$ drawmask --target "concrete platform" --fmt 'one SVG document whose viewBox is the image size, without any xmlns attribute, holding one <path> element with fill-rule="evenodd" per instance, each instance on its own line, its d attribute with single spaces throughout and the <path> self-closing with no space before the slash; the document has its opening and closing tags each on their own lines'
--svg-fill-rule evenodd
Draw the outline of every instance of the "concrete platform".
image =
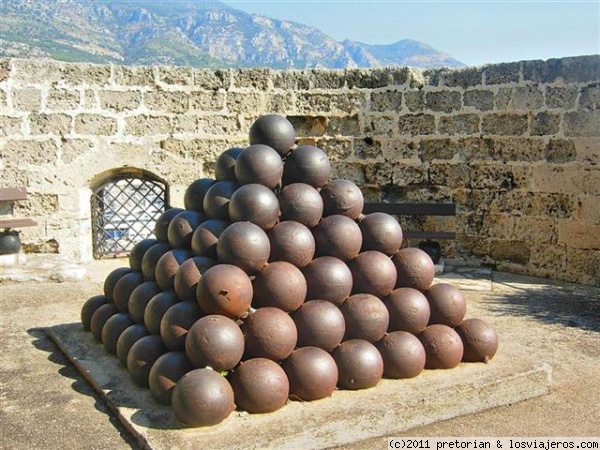
<svg viewBox="0 0 600 450">
<path fill-rule="evenodd" d="M 148 390 L 136 387 L 115 356 L 108 354 L 89 332 L 84 332 L 79 322 L 49 327 L 46 332 L 114 411 L 119 419 L 144 448 L 159 449 L 209 448 L 213 449 L 264 448 L 330 448 L 381 436 L 392 436 L 409 429 L 514 403 L 548 393 L 551 385 L 551 368 L 549 364 L 528 359 L 518 347 L 511 347 L 510 341 L 502 341 L 499 352 L 490 363 L 463 364 L 452 370 L 424 371 L 420 376 L 409 380 L 382 380 L 376 388 L 363 391 L 336 391 L 330 398 L 308 403 L 290 402 L 282 409 L 270 414 L 252 415 L 242 412 L 235 412 L 221 424 L 209 428 L 181 429 L 170 408 L 161 406 L 154 402 Z"/>
</svg>

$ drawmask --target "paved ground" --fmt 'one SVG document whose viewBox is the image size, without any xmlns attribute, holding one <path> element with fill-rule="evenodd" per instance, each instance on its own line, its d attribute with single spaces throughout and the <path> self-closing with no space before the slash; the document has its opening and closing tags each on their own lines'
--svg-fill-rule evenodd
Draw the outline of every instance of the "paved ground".
<svg viewBox="0 0 600 450">
<path fill-rule="evenodd" d="M 573 285 L 486 271 L 454 273 L 449 280 L 462 285 L 469 304 L 468 316 L 491 320 L 497 328 L 501 341 L 516 340 L 523 351 L 553 366 L 553 386 L 551 394 L 524 402 L 411 430 L 403 435 L 474 436 L 597 436 L 600 414 L 600 288 Z M 108 272 L 125 261 L 105 261 L 91 264 L 84 275 L 77 275 L 78 282 L 35 282 L 24 279 L 15 284 L 5 278 L 0 290 L 0 449 L 57 449 L 61 448 L 104 449 L 136 448 L 136 444 L 78 373 L 42 332 L 45 327 L 78 321 L 81 305 L 89 297 L 101 292 L 102 281 Z M 345 447 L 349 449 L 385 448 L 385 440 L 375 439 Z"/>
</svg>

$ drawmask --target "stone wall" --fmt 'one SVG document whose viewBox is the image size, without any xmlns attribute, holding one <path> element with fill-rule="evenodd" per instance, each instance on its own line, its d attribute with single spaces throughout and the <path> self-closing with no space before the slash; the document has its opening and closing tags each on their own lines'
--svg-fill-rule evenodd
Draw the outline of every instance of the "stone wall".
<svg viewBox="0 0 600 450">
<path fill-rule="evenodd" d="M 90 212 L 91 186 L 104 176 L 124 167 L 147 170 L 170 184 L 172 205 L 181 207 L 184 188 L 195 179 L 211 175 L 215 156 L 231 146 L 246 146 L 250 123 L 263 113 L 284 113 L 296 127 L 299 142 L 314 144 L 326 150 L 334 164 L 335 176 L 354 180 L 371 200 L 457 202 L 457 217 L 402 218 L 403 227 L 457 231 L 457 240 L 443 243 L 446 258 L 495 265 L 498 269 L 590 284 L 600 284 L 600 55 L 540 61 L 528 61 L 454 70 L 375 69 L 286 71 L 259 69 L 213 71 L 183 67 L 132 67 L 62 63 L 50 61 L 9 59 L 0 60 L 0 117 L 2 186 L 27 186 L 31 199 L 17 204 L 13 215 L 34 217 L 40 226 L 24 229 L 21 235 L 28 251 L 59 251 L 81 261 L 91 257 Z"/>
</svg>

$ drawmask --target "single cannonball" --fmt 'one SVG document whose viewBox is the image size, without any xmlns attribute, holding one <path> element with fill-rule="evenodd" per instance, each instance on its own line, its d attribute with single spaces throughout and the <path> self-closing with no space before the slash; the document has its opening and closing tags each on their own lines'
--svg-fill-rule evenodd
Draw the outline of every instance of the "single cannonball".
<svg viewBox="0 0 600 450">
<path fill-rule="evenodd" d="M 105 279 L 103 286 L 103 291 L 107 302 L 113 302 L 113 296 L 114 288 L 119 279 L 128 274 L 133 272 L 132 268 L 126 267 L 119 267 L 110 272 Z"/>
<path fill-rule="evenodd" d="M 174 288 L 174 283 L 175 277 L 181 265 L 187 260 L 193 257 L 192 251 L 181 248 L 176 248 L 169 251 L 162 255 L 157 262 L 155 269 L 155 276 L 156 282 L 162 290 L 169 290 Z"/>
<path fill-rule="evenodd" d="M 174 291 L 164 291 L 155 295 L 148 303 L 144 312 L 144 324 L 151 334 L 160 334 L 160 326 L 162 318 L 168 309 L 180 301 Z"/>
<path fill-rule="evenodd" d="M 200 178 L 191 183 L 187 188 L 184 194 L 184 205 L 186 210 L 191 210 L 200 212 L 204 212 L 203 202 L 207 191 L 216 181 L 209 178 Z"/>
<path fill-rule="evenodd" d="M 219 219 L 210 219 L 203 222 L 201 225 L 197 227 L 192 236 L 191 247 L 193 253 L 198 256 L 203 256 L 215 259 L 217 258 L 217 245 L 220 234 L 230 225 L 230 223 Z"/>
<path fill-rule="evenodd" d="M 244 359 L 260 357 L 270 359 L 277 362 L 282 361 L 290 355 L 296 346 L 297 340 L 297 331 L 294 322 L 287 313 L 277 308 L 269 307 L 264 307 L 258 309 L 245 320 L 241 327 L 245 340 L 245 350 Z"/>
<path fill-rule="evenodd" d="M 134 245 L 129 255 L 129 264 L 132 270 L 138 271 L 142 271 L 142 260 L 145 253 L 149 248 L 158 243 L 158 239 L 144 239 Z"/>
<path fill-rule="evenodd" d="M 417 336 L 421 342 L 426 352 L 426 360 L 425 369 L 450 369 L 456 367 L 460 363 L 463 356 L 464 347 L 460 337 L 454 329 L 445 325 L 440 324 L 428 325 L 421 333 L 420 332 Z"/>
<path fill-rule="evenodd" d="M 158 403 L 165 405 L 171 405 L 172 394 L 176 384 L 182 376 L 194 369 L 184 352 L 178 351 L 171 351 L 160 356 L 152 366 L 149 373 L 148 385 L 152 396 Z"/>
<path fill-rule="evenodd" d="M 268 234 L 271 250 L 269 258 L 269 262 L 278 261 L 286 261 L 301 269 L 311 262 L 314 256 L 316 247 L 314 237 L 311 231 L 304 225 L 298 222 L 290 221 L 279 222 Z"/>
<path fill-rule="evenodd" d="M 142 387 L 148 387 L 148 379 L 151 368 L 156 361 L 161 355 L 165 354 L 169 350 L 164 346 L 160 336 L 153 335 L 149 335 L 141 338 L 132 345 L 127 355 L 127 368 L 134 382 Z"/>
<path fill-rule="evenodd" d="M 175 387 L 172 394 L 172 407 L 175 415 L 179 421 L 190 427 L 211 426 L 221 422 L 231 414 L 235 408 L 233 391 L 228 381 L 220 374 L 210 369 L 204 368 L 190 371 L 180 378 Z"/>
<path fill-rule="evenodd" d="M 128 312 L 134 322 L 144 325 L 144 316 L 147 305 L 153 297 L 161 292 L 161 289 L 157 283 L 152 281 L 147 281 L 136 287 L 131 294 L 128 305 Z"/>
<path fill-rule="evenodd" d="M 358 256 L 348 263 L 350 269 L 353 277 L 353 293 L 366 293 L 374 295 L 378 297 L 384 297 L 390 294 L 394 288 L 397 277 L 395 265 L 387 255 L 378 251 L 370 251 L 361 252 Z"/>
<path fill-rule="evenodd" d="M 379 381 L 382 377 L 384 369 L 383 360 L 377 348 L 372 344 L 364 340 L 358 339 L 351 339 L 340 344 L 337 348 L 333 350 L 332 355 L 337 365 L 339 374 L 338 383 L 338 387 L 342 389 L 353 390 L 366 389 L 376 386 Z"/>
<path fill-rule="evenodd" d="M 217 181 L 237 181 L 235 174 L 235 164 L 239 156 L 244 148 L 234 147 L 226 150 L 218 156 L 215 165 L 215 177 Z"/>
<path fill-rule="evenodd" d="M 342 342 L 345 332 L 346 325 L 344 317 L 338 306 L 328 301 L 316 299 L 308 301 L 302 304 L 291 316 L 296 326 L 298 335 L 297 347 L 318 347 L 330 352 Z"/>
<path fill-rule="evenodd" d="M 205 215 L 210 219 L 219 219 L 228 222 L 230 221 L 229 214 L 229 204 L 232 194 L 238 189 L 239 185 L 236 181 L 217 181 L 206 193 L 203 204 Z"/>
<path fill-rule="evenodd" d="M 310 228 L 316 227 L 323 215 L 323 200 L 318 190 L 311 186 L 305 183 L 294 183 L 286 186 L 279 192 L 278 196 L 281 212 L 281 221 L 296 221 Z"/>
<path fill-rule="evenodd" d="M 117 357 L 122 366 L 127 367 L 127 356 L 130 349 L 138 340 L 145 336 L 149 335 L 148 330 L 143 325 L 135 323 L 124 330 L 119 336 L 117 341 L 116 350 Z"/>
<path fill-rule="evenodd" d="M 364 200 L 362 192 L 353 182 L 343 179 L 338 179 L 330 181 L 322 187 L 320 194 L 323 200 L 324 207 L 323 212 L 323 216 L 338 215 L 346 216 L 354 220 L 358 219 L 361 215 L 364 204 Z"/>
<path fill-rule="evenodd" d="M 168 243 L 168 228 L 171 221 L 175 216 L 184 211 L 184 209 L 180 208 L 170 208 L 160 215 L 156 222 L 154 232 L 156 238 L 158 242 Z"/>
<path fill-rule="evenodd" d="M 455 329 L 463 342 L 464 350 L 462 361 L 469 362 L 487 362 L 494 357 L 498 348 L 498 338 L 495 330 L 492 325 L 480 319 L 474 318 L 463 320 Z"/>
<path fill-rule="evenodd" d="M 236 266 L 228 264 L 217 264 L 206 271 L 203 275 L 198 283 L 197 294 L 197 300 L 199 305 L 206 314 L 219 314 L 233 319 L 237 319 L 245 315 L 250 307 L 253 295 L 252 283 L 249 277 L 243 270 Z"/>
<path fill-rule="evenodd" d="M 145 281 L 155 281 L 155 273 L 156 265 L 160 257 L 172 249 L 171 245 L 163 242 L 159 242 L 153 246 L 148 249 L 145 253 L 142 259 L 142 273 L 144 277 Z"/>
<path fill-rule="evenodd" d="M 416 335 L 425 329 L 429 322 L 430 314 L 430 307 L 426 297 L 421 291 L 413 288 L 397 288 L 387 297 L 383 300 L 388 310 L 390 319 L 388 332 L 403 331 L 411 333 Z"/>
<path fill-rule="evenodd" d="M 221 234 L 217 246 L 217 252 L 219 263 L 231 264 L 240 268 L 250 275 L 252 275 L 261 270 L 266 264 L 269 258 L 271 249 L 269 239 L 265 231 L 258 226 L 250 222 L 236 222 L 227 227 Z"/>
<path fill-rule="evenodd" d="M 171 246 L 175 248 L 187 249 L 191 249 L 191 241 L 193 233 L 198 226 L 205 220 L 205 216 L 202 212 L 190 210 L 186 210 L 175 216 L 171 221 L 168 228 L 168 241 Z"/>
<path fill-rule="evenodd" d="M 439 283 L 432 286 L 424 293 L 429 303 L 431 312 L 429 324 L 443 324 L 452 327 L 459 325 L 463 320 L 466 314 L 466 301 L 460 290 L 454 286 L 448 283 Z"/>
<path fill-rule="evenodd" d="M 399 222 L 392 216 L 388 214 L 379 212 L 364 215 L 360 220 L 359 225 L 363 238 L 363 242 L 362 251 L 374 250 L 379 251 L 391 257 L 398 252 L 402 244 L 403 238 L 403 233 Z"/>
<path fill-rule="evenodd" d="M 102 330 L 107 320 L 115 314 L 119 313 L 118 309 L 114 303 L 106 303 L 96 309 L 91 318 L 90 325 L 90 330 L 95 339 L 102 342 Z"/>
<path fill-rule="evenodd" d="M 295 183 L 305 183 L 317 188 L 323 187 L 330 179 L 332 168 L 327 155 L 324 151 L 317 147 L 309 145 L 300 145 L 287 156 L 285 163 L 283 175 L 283 185 L 289 185 Z"/>
<path fill-rule="evenodd" d="M 280 185 L 283 173 L 283 162 L 280 155 L 272 147 L 261 144 L 254 144 L 244 149 L 237 159 L 235 165 L 235 175 L 240 184 L 260 184 L 272 189 Z"/>
<path fill-rule="evenodd" d="M 307 292 L 306 300 L 312 300 L 317 299 L 326 300 L 338 305 L 345 301 L 351 293 L 353 280 L 351 271 L 345 263 L 337 258 L 329 256 L 322 256 L 315 259 L 304 268 L 303 273 L 307 282 L 308 291 Z"/>
<path fill-rule="evenodd" d="M 295 131 L 291 122 L 286 118 L 280 115 L 273 114 L 269 114 L 260 117 L 250 126 L 249 139 L 250 144 L 261 144 L 269 146 L 278 152 L 281 157 L 286 156 L 295 144 Z"/>
<path fill-rule="evenodd" d="M 339 307 L 344 317 L 346 325 L 344 340 L 355 339 L 361 339 L 372 343 L 381 339 L 385 334 L 387 330 L 389 322 L 389 314 L 387 309 L 381 300 L 375 295 L 359 293 L 351 296 Z"/>
<path fill-rule="evenodd" d="M 341 215 L 332 215 L 322 219 L 318 225 L 314 228 L 313 233 L 315 239 L 317 256 L 332 256 L 338 258 L 343 261 L 348 261 L 356 257 L 359 253 L 362 246 L 362 234 L 357 223 L 348 217 Z"/>
<path fill-rule="evenodd" d="M 174 288 L 175 292 L 180 299 L 184 301 L 196 301 L 196 297 L 197 285 L 203 273 L 216 264 L 215 260 L 211 258 L 202 256 L 196 256 L 184 261 L 178 269 L 174 279 Z"/>
<path fill-rule="evenodd" d="M 400 249 L 392 258 L 396 267 L 397 277 L 396 287 L 410 287 L 425 291 L 431 286 L 435 275 L 435 267 L 430 257 L 423 251 L 417 248 L 409 248 Z"/>
<path fill-rule="evenodd" d="M 321 348 L 313 347 L 303 347 L 293 351 L 291 355 L 282 363 L 282 367 L 288 378 L 290 387 L 289 392 L 290 398 L 305 401 L 311 401 L 331 396 L 338 382 L 338 369 L 334 359 L 330 354 Z"/>
<path fill-rule="evenodd" d="M 193 302 L 179 302 L 169 308 L 162 317 L 160 325 L 160 335 L 165 346 L 170 350 L 177 351 L 185 349 L 185 342 L 188 331 L 197 320 L 204 315 L 197 303 Z"/>
<path fill-rule="evenodd" d="M 81 314 L 81 320 L 83 327 L 84 331 L 90 331 L 90 327 L 91 319 L 95 311 L 101 306 L 108 303 L 105 295 L 96 295 L 91 297 L 86 301 L 82 307 Z"/>
<path fill-rule="evenodd" d="M 104 347 L 109 353 L 114 354 L 116 353 L 116 348 L 118 339 L 122 332 L 134 323 L 128 313 L 121 312 L 112 316 L 107 320 L 102 329 L 102 342 Z"/>
<path fill-rule="evenodd" d="M 136 288 L 144 282 L 144 278 L 142 274 L 138 272 L 131 272 L 118 280 L 113 291 L 113 299 L 114 303 L 120 312 L 128 312 L 128 306 L 130 297 L 135 288 Z"/>
<path fill-rule="evenodd" d="M 204 367 L 209 366 L 219 372 L 232 369 L 240 362 L 244 352 L 244 337 L 240 328 L 233 320 L 221 315 L 208 315 L 197 320 L 188 331 L 185 343 L 185 351 L 192 364 L 196 367 Z"/>
<path fill-rule="evenodd" d="M 402 331 L 396 331 L 385 335 L 380 341 L 375 344 L 381 355 L 384 363 L 384 370 L 383 377 L 391 379 L 402 379 L 415 377 L 421 373 L 425 366 L 426 358 L 425 350 L 419 339 L 414 335 L 410 333 Z"/>
<path fill-rule="evenodd" d="M 278 199 L 272 190 L 260 184 L 247 184 L 242 186 L 232 195 L 229 206 L 229 214 L 232 222 L 238 222 L 247 221 L 257 225 L 264 230 L 268 230 L 274 227 L 278 221 L 280 212 Z"/>
<path fill-rule="evenodd" d="M 305 300 L 307 291 L 307 285 L 303 273 L 297 267 L 290 263 L 283 261 L 277 261 L 268 264 L 262 271 L 257 274 L 253 282 L 254 300 L 259 307 L 270 306 L 278 308 L 286 312 L 292 312 L 299 308 Z"/>
<path fill-rule="evenodd" d="M 287 401 L 289 393 L 289 382 L 286 374 L 279 364 L 271 360 L 263 358 L 254 358 L 243 362 L 234 370 L 230 377 L 230 382 L 234 392 L 235 401 L 238 407 L 250 413 L 266 413 L 275 411 L 284 406 Z"/>
</svg>

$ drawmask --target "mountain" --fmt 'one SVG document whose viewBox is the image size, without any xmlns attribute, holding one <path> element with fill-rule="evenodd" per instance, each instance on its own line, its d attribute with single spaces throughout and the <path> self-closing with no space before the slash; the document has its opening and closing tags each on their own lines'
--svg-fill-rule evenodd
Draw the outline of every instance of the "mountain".
<svg viewBox="0 0 600 450">
<path fill-rule="evenodd" d="M 342 68 L 396 66 L 433 67 L 459 67 L 465 65 L 429 46 L 413 40 L 403 40 L 390 45 L 372 45 L 351 41 L 337 42 L 316 28 L 298 23 L 273 19 L 260 15 L 249 14 L 217 1 L 198 0 L 182 1 L 168 1 L 134 0 L 129 1 L 73 0 L 1 0 L 0 5 L 1 24 L 0 31 L 0 56 L 31 57 L 48 57 L 60 60 L 135 65 L 159 64 L 217 68 L 218 67 L 322 68 Z"/>
</svg>

